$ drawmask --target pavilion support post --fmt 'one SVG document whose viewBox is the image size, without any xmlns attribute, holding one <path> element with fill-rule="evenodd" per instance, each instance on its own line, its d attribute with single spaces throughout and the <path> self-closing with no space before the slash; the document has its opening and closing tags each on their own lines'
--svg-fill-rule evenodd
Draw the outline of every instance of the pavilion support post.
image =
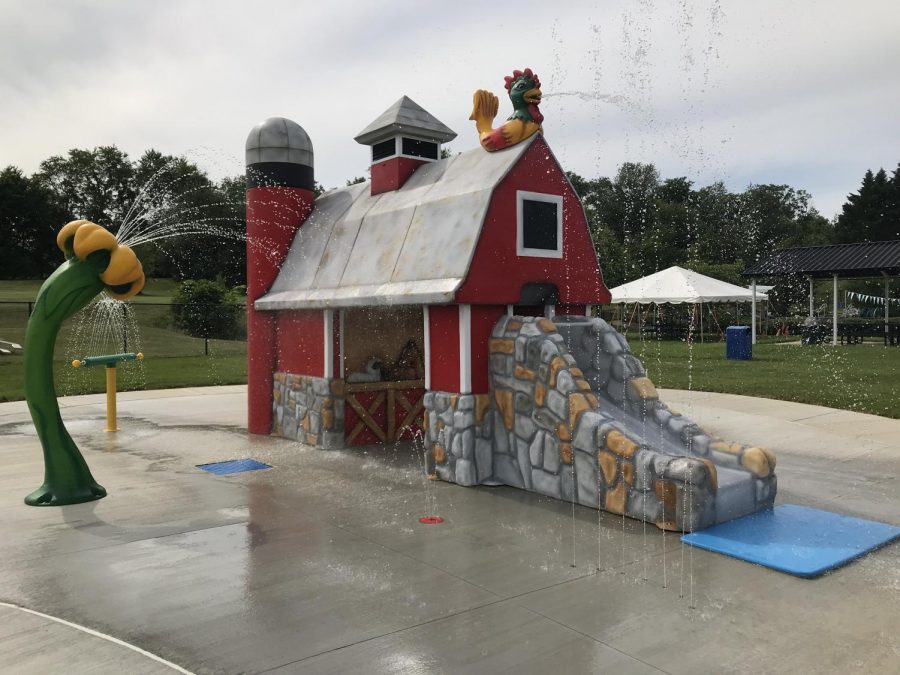
<svg viewBox="0 0 900 675">
<path fill-rule="evenodd" d="M 811 320 L 814 316 L 814 284 L 813 277 L 809 276 L 809 317 Z"/>
<path fill-rule="evenodd" d="M 888 346 L 890 342 L 889 319 L 889 307 L 890 299 L 889 295 L 890 283 L 890 279 L 886 273 L 882 272 L 884 279 L 884 342 L 885 346 Z"/>
<path fill-rule="evenodd" d="M 838 344 L 838 275 L 834 273 L 833 278 L 833 334 L 832 343 L 834 347 Z"/>
<path fill-rule="evenodd" d="M 756 344 L 757 340 L 756 315 L 757 289 L 757 283 L 754 277 L 751 282 L 751 344 Z"/>
</svg>

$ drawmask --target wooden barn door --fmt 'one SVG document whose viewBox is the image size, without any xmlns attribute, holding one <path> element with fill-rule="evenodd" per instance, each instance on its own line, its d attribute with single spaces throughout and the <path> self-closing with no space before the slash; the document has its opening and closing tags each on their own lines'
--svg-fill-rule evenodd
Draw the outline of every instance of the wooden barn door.
<svg viewBox="0 0 900 675">
<path fill-rule="evenodd" d="M 412 439 L 421 428 L 424 411 L 423 399 L 425 391 L 423 379 L 403 381 L 347 384 L 345 388 L 345 424 L 346 442 L 348 446 L 375 443 L 381 443 Z"/>
</svg>

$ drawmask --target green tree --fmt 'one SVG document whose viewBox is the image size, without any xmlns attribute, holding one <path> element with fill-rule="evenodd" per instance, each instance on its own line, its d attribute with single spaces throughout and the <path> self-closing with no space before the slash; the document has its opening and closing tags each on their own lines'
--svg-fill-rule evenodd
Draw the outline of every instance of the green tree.
<svg viewBox="0 0 900 675">
<path fill-rule="evenodd" d="M 42 162 L 35 178 L 50 190 L 72 219 L 84 218 L 98 223 L 116 232 L 135 197 L 134 168 L 126 154 L 114 146 L 101 146 L 91 150 L 71 149 L 66 157 L 54 156 Z"/>
<path fill-rule="evenodd" d="M 54 195 L 36 179 L 27 177 L 16 167 L 10 166 L 0 171 L 0 259 L 0 276 L 7 279 L 18 278 L 41 278 L 51 273 L 62 260 L 60 252 L 56 244 L 56 234 L 61 226 L 69 219 L 65 209 L 56 201 Z"/>
<path fill-rule="evenodd" d="M 187 280 L 181 283 L 173 299 L 172 309 L 174 322 L 177 328 L 194 337 L 224 339 L 235 339 L 239 332 L 239 315 L 244 311 L 239 301 L 223 282 L 211 280 Z"/>
<path fill-rule="evenodd" d="M 880 169 L 876 174 L 869 170 L 865 174 L 858 192 L 849 194 L 842 208 L 842 212 L 838 217 L 835 229 L 838 241 L 842 243 L 869 241 L 891 240 L 900 238 L 900 217 L 897 213 L 898 191 L 900 183 L 896 170 L 890 181 L 884 169 Z"/>
</svg>

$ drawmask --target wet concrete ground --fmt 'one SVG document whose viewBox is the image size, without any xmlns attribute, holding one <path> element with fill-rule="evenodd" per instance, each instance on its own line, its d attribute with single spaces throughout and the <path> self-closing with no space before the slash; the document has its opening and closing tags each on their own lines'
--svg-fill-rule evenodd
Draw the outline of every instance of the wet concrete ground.
<svg viewBox="0 0 900 675">
<path fill-rule="evenodd" d="M 246 435 L 243 386 L 120 394 L 120 433 L 104 435 L 102 396 L 64 398 L 63 417 L 109 497 L 98 502 L 61 508 L 29 508 L 21 500 L 43 479 L 40 449 L 23 403 L 0 404 L 0 601 L 70 621 L 137 646 L 192 672 L 377 673 L 729 673 L 897 672 L 900 659 L 900 545 L 894 544 L 818 580 L 804 580 L 682 545 L 676 535 L 633 521 L 503 487 L 467 488 L 423 481 L 420 460 L 409 445 L 322 452 L 280 439 Z M 810 406 L 724 395 L 663 392 L 664 399 L 726 438 L 767 444 L 778 452 L 779 503 L 792 502 L 900 524 L 900 422 Z M 85 672 L 173 672 L 163 663 L 81 631 L 0 604 L 0 670 L 7 672 Z M 250 456 L 275 468 L 220 478 L 198 470 L 196 464 Z M 419 524 L 431 499 L 444 524 Z"/>
</svg>

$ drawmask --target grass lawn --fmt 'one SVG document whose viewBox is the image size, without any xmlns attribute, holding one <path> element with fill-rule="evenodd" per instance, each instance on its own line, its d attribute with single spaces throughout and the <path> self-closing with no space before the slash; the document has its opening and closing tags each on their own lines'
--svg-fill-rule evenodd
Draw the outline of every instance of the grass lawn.
<svg viewBox="0 0 900 675">
<path fill-rule="evenodd" d="M 147 359 L 142 363 L 125 363 L 118 366 L 117 383 L 119 391 L 173 388 L 246 383 L 246 354 L 232 354 L 201 356 L 187 356 Z M 66 362 L 56 361 L 54 365 L 57 391 L 60 395 L 73 395 L 105 392 L 105 380 L 104 367 L 74 370 Z M 0 402 L 24 399 L 24 389 L 21 356 L 0 358 Z"/>
<path fill-rule="evenodd" d="M 630 344 L 635 355 L 642 360 L 652 380 L 660 387 L 729 393 L 800 402 L 900 418 L 900 349 L 875 343 L 847 346 L 808 346 L 771 342 L 755 344 L 752 361 L 727 361 L 724 357 L 724 343 L 695 344 L 690 348 L 686 343 L 666 341 L 639 341 L 631 338 Z"/>
<path fill-rule="evenodd" d="M 32 302 L 43 282 L 43 279 L 5 279 L 0 282 L 0 303 L 7 302 Z M 151 302 L 163 302 L 168 303 L 172 302 L 172 296 L 178 287 L 178 282 L 173 279 L 147 279 L 144 289 L 130 301 L 134 303 Z"/>
<path fill-rule="evenodd" d="M 75 370 L 70 365 L 73 358 L 126 351 L 121 326 L 126 323 L 128 338 L 127 351 L 142 351 L 146 356 L 142 364 L 122 364 L 119 373 L 119 390 L 144 389 L 246 383 L 246 342 L 239 340 L 210 340 L 208 357 L 204 339 L 191 337 L 174 328 L 170 304 L 176 284 L 170 280 L 150 280 L 145 293 L 132 300 L 127 306 L 113 304 L 111 316 L 91 307 L 66 322 L 60 331 L 54 356 L 58 393 L 63 394 L 101 393 L 105 389 L 103 368 Z M 0 281 L 0 339 L 23 344 L 28 318 L 28 301 L 33 300 L 41 281 Z M 0 401 L 24 398 L 21 355 L 0 356 Z"/>
</svg>

